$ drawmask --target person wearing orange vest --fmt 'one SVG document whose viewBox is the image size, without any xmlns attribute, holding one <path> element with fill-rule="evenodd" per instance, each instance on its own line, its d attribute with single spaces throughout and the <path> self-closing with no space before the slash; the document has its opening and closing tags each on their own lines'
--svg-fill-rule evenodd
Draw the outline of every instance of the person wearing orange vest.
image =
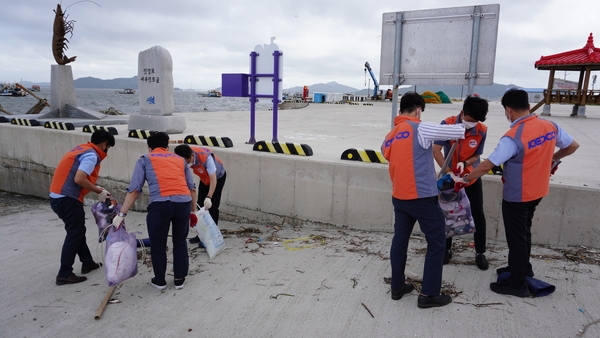
<svg viewBox="0 0 600 338">
<path fill-rule="evenodd" d="M 427 242 L 427 251 L 425 259 L 422 288 L 417 302 L 418 308 L 427 308 L 443 306 L 448 304 L 453 300 L 449 295 L 441 294 L 441 288 L 445 239 L 445 222 L 443 213 L 438 203 L 438 194 L 435 175 L 432 147 L 434 141 L 464 138 L 465 129 L 462 124 L 443 125 L 420 121 L 421 115 L 425 108 L 425 100 L 417 92 L 410 92 L 403 95 L 400 102 L 400 115 L 395 117 L 393 129 L 387 135 L 381 147 L 382 154 L 389 162 L 389 172 L 392 183 L 392 202 L 394 207 L 395 223 L 390 255 L 392 273 L 391 284 L 391 299 L 398 300 L 415 288 L 412 284 L 407 284 L 405 280 L 405 272 L 408 244 L 415 222 L 418 221 Z"/>
<path fill-rule="evenodd" d="M 174 150 L 176 154 L 184 158 L 186 162 L 196 175 L 200 177 L 200 182 L 198 188 L 198 201 L 204 201 L 203 206 L 208 211 L 217 226 L 219 219 L 219 209 L 222 192 L 226 179 L 226 172 L 222 162 L 209 148 L 203 147 L 191 147 L 185 143 L 177 146 Z M 198 236 L 195 236 L 188 241 L 192 244 L 199 243 L 200 247 L 202 244 Z"/>
<path fill-rule="evenodd" d="M 498 275 L 509 271 L 509 279 L 489 284 L 492 292 L 529 298 L 530 294 L 525 276 L 534 277 L 533 269 L 530 262 L 531 244 L 531 229 L 535 211 L 542 198 L 548 194 L 550 177 L 561 159 L 574 153 L 579 147 L 578 142 L 554 122 L 542 119 L 531 113 L 527 92 L 519 89 L 509 89 L 503 96 L 501 102 L 505 110 L 505 115 L 510 123 L 510 130 L 503 135 L 493 153 L 467 176 L 462 178 L 453 175 L 455 182 L 465 184 L 482 176 L 495 166 L 503 164 L 503 189 L 502 212 L 507 243 L 509 249 L 508 266 L 497 270 Z"/>
<path fill-rule="evenodd" d="M 101 162 L 107 155 L 107 150 L 115 145 L 115 137 L 107 131 L 101 130 L 93 133 L 91 137 L 91 142 L 77 146 L 65 154 L 59 162 L 53 175 L 50 190 L 50 204 L 52 209 L 65 224 L 66 236 L 62 247 L 59 272 L 56 278 L 56 284 L 59 285 L 79 283 L 85 281 L 87 277 L 74 275 L 72 266 L 77 255 L 82 263 L 81 273 L 86 274 L 100 267 L 100 265 L 94 261 L 86 242 L 85 210 L 83 206 L 84 198 L 91 190 L 99 195 L 99 200 L 103 201 L 110 197 L 110 193 L 105 189 L 95 185 L 98 177 Z"/>
<path fill-rule="evenodd" d="M 117 228 L 121 225 L 129 210 L 140 194 L 145 182 L 148 182 L 149 194 L 146 222 L 151 245 L 151 259 L 155 276 L 151 280 L 151 285 L 160 290 L 164 290 L 167 286 L 165 278 L 167 262 L 166 246 L 169 230 L 172 224 L 171 232 L 173 247 L 173 269 L 175 290 L 183 288 L 189 269 L 189 260 L 186 240 L 189 229 L 190 210 L 195 213 L 196 209 L 195 186 L 193 180 L 193 175 L 183 159 L 178 155 L 169 151 L 169 135 L 164 132 L 158 132 L 148 137 L 147 142 L 149 153 L 140 157 L 136 163 L 125 199 L 118 215 L 114 217 L 112 224 Z"/>
<path fill-rule="evenodd" d="M 445 160 L 445 156 L 441 153 L 443 147 L 446 157 L 454 142 L 458 143 L 447 169 L 446 173 L 453 172 L 452 168 L 457 168 L 461 173 L 468 174 L 480 163 L 480 156 L 483 152 L 488 129 L 483 123 L 488 112 L 488 103 L 484 98 L 473 96 L 468 96 L 463 103 L 463 108 L 458 116 L 450 116 L 440 123 L 445 124 L 463 123 L 465 127 L 465 138 L 455 141 L 435 142 L 433 149 L 434 159 L 441 168 Z M 474 234 L 475 251 L 476 251 L 475 259 L 477 267 L 482 270 L 487 270 L 489 266 L 484 254 L 486 250 L 486 221 L 483 206 L 483 188 L 481 179 L 473 180 L 464 189 L 470 203 L 472 215 L 476 230 Z M 446 250 L 444 256 L 444 264 L 448 264 L 452 256 L 452 237 L 446 239 Z"/>
</svg>

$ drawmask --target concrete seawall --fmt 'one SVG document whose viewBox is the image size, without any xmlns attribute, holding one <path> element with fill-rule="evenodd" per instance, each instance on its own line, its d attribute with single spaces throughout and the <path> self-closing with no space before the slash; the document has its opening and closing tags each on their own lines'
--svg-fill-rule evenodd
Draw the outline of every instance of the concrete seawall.
<svg viewBox="0 0 600 338">
<path fill-rule="evenodd" d="M 316 156 L 306 157 L 255 152 L 250 145 L 241 144 L 239 134 L 236 147 L 212 149 L 222 159 L 227 170 L 227 180 L 221 204 L 224 219 L 242 218 L 252 222 L 300 224 L 309 223 L 320 223 L 355 229 L 382 231 L 393 231 L 393 213 L 390 191 L 391 186 L 386 165 L 339 160 L 339 157 Z M 46 198 L 53 171 L 63 154 L 75 145 L 89 141 L 91 134 L 81 132 L 81 127 L 74 131 L 63 131 L 34 127 L 17 126 L 5 123 L 0 125 L 0 190 L 9 192 Z M 550 194 L 544 198 L 536 212 L 532 231 L 535 244 L 598 246 L 600 234 L 598 202 L 600 198 L 600 189 L 552 183 Z M 117 139 L 117 144 L 103 163 L 98 184 L 107 188 L 122 202 L 136 160 L 147 151 L 146 140 L 127 138 L 125 127 L 121 125 Z M 488 238 L 504 241 L 504 235 L 501 212 L 501 194 L 502 184 L 499 176 L 487 176 L 483 177 Z M 133 208 L 145 211 L 147 203 L 147 189 Z M 380 140 L 389 128 L 385 124 L 375 136 Z M 186 135 L 171 135 L 171 139 L 182 139 Z M 316 154 L 320 145 L 316 142 L 312 145 Z M 498 140 L 488 140 L 492 145 Z M 381 118 L 389 121 L 389 116 Z"/>
</svg>

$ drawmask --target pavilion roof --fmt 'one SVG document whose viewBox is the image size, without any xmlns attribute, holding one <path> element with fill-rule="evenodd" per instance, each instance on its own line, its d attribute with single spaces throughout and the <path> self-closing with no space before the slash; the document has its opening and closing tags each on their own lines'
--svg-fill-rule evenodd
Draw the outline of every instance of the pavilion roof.
<svg viewBox="0 0 600 338">
<path fill-rule="evenodd" d="M 552 68 L 560 70 L 580 69 L 581 67 L 590 65 L 594 66 L 593 69 L 600 69 L 600 48 L 595 48 L 593 41 L 593 35 L 591 32 L 583 48 L 546 56 L 542 56 L 539 60 L 535 62 L 535 68 L 540 69 L 550 69 Z"/>
</svg>

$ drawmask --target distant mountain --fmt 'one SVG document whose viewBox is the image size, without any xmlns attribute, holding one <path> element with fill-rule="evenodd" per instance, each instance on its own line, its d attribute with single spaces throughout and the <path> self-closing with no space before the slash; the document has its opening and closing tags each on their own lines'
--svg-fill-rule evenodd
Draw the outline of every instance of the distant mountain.
<svg viewBox="0 0 600 338">
<path fill-rule="evenodd" d="M 109 89 L 120 89 L 127 88 L 138 89 L 138 85 L 137 76 L 129 78 L 117 78 L 108 80 L 104 80 L 96 78 L 90 77 L 79 78 L 74 80 L 74 84 L 75 88 L 86 88 Z"/>
</svg>

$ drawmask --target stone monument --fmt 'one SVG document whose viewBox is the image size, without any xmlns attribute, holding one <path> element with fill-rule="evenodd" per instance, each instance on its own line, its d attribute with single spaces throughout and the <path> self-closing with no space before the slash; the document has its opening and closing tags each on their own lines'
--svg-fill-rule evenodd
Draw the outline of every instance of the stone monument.
<svg viewBox="0 0 600 338">
<path fill-rule="evenodd" d="M 186 122 L 184 116 L 173 116 L 174 109 L 173 90 L 173 75 L 172 77 L 173 63 L 170 53 L 164 48 L 160 46 L 155 46 L 139 53 L 138 58 L 138 92 L 139 98 L 140 114 L 133 114 L 129 116 L 128 130 L 139 129 L 171 133 L 182 133 L 186 128 Z"/>
</svg>

